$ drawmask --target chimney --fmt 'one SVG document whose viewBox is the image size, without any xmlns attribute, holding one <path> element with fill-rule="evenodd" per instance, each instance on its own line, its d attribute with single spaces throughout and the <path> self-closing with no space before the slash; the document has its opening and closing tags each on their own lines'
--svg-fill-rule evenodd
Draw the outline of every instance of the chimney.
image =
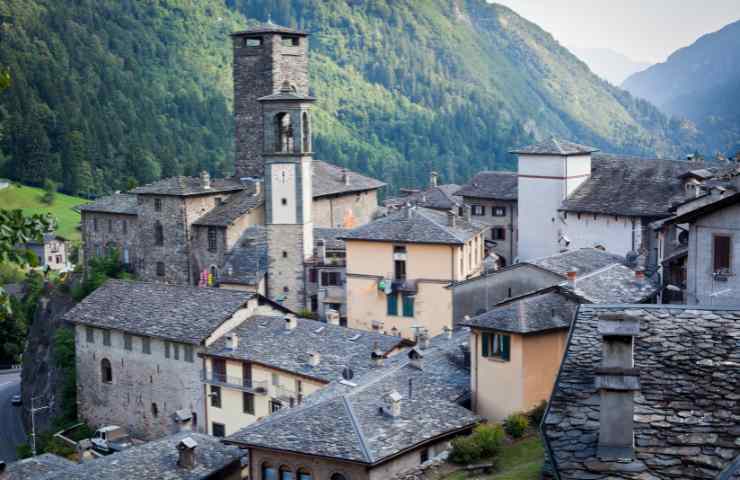
<svg viewBox="0 0 740 480">
<path fill-rule="evenodd" d="M 385 357 L 382 351 L 381 351 L 376 343 L 372 352 L 371 353 L 371 358 L 372 362 L 375 367 L 382 367 L 384 363 L 384 359 Z"/>
<path fill-rule="evenodd" d="M 256 179 L 253 181 L 254 189 L 253 196 L 255 197 L 259 196 L 262 192 L 262 182 L 260 179 Z"/>
<path fill-rule="evenodd" d="M 186 437 L 177 444 L 177 449 L 179 454 L 178 459 L 178 466 L 189 470 L 193 469 L 196 464 L 195 450 L 198 444 L 190 437 Z"/>
<path fill-rule="evenodd" d="M 342 170 L 342 181 L 344 184 L 345 185 L 350 185 L 350 175 L 349 171 L 345 168 L 343 169 Z"/>
<path fill-rule="evenodd" d="M 568 285 L 573 289 L 577 288 L 576 287 L 577 281 L 577 269 L 573 268 L 566 272 L 566 276 L 568 281 Z"/>
<path fill-rule="evenodd" d="M 206 190 L 210 189 L 211 188 L 210 177 L 209 173 L 205 170 L 200 173 L 200 183 L 202 188 Z"/>
<path fill-rule="evenodd" d="M 297 324 L 297 320 L 295 317 L 287 316 L 284 318 L 285 322 L 285 328 L 287 331 L 291 331 L 296 328 Z"/>
<path fill-rule="evenodd" d="M 453 330 L 453 329 L 446 325 L 445 325 L 442 330 L 443 334 L 447 340 L 452 338 Z"/>
<path fill-rule="evenodd" d="M 318 259 L 321 263 L 322 264 L 326 264 L 326 243 L 324 239 L 319 239 L 316 241 L 317 249 L 317 255 Z"/>
<path fill-rule="evenodd" d="M 415 341 L 419 349 L 424 350 L 428 348 L 430 344 L 430 341 L 428 331 L 426 328 L 418 328 L 415 335 Z"/>
<path fill-rule="evenodd" d="M 636 283 L 640 286 L 644 285 L 645 281 L 645 273 L 644 269 L 638 267 L 635 271 L 635 279 Z"/>
<path fill-rule="evenodd" d="M 411 366 L 420 370 L 423 370 L 423 360 L 424 356 L 420 349 L 415 347 L 410 350 L 408 355 L 410 362 Z"/>
<path fill-rule="evenodd" d="M 430 186 L 433 187 L 437 187 L 438 185 L 438 174 L 436 171 L 432 171 L 430 174 Z"/>
<path fill-rule="evenodd" d="M 598 330 L 602 338 L 602 362 L 600 367 L 596 369 L 595 387 L 600 393 L 600 412 L 597 456 L 603 461 L 616 461 L 631 460 L 634 456 L 634 393 L 640 389 L 639 373 L 634 367 L 634 339 L 639 335 L 640 327 L 639 317 L 621 313 L 602 313 L 598 319 Z"/>
<path fill-rule="evenodd" d="M 457 216 L 454 212 L 450 211 L 447 213 L 448 227 L 452 228 L 456 227 L 456 220 Z"/>
<path fill-rule="evenodd" d="M 414 213 L 414 207 L 412 207 L 408 202 L 403 208 L 403 217 L 405 220 L 409 220 L 413 217 Z"/>
<path fill-rule="evenodd" d="M 400 417 L 401 413 L 401 403 L 402 397 L 398 391 L 394 390 L 386 395 L 387 412 L 391 417 L 396 418 Z"/>
<path fill-rule="evenodd" d="M 334 309 L 330 309 L 326 311 L 326 320 L 327 324 L 339 326 L 337 325 L 340 325 L 340 315 L 338 311 Z"/>
<path fill-rule="evenodd" d="M 471 222 L 471 219 L 472 209 L 470 205 L 463 205 L 464 218 L 466 222 Z"/>
<path fill-rule="evenodd" d="M 308 362 L 311 367 L 315 367 L 319 365 L 320 361 L 320 356 L 319 352 L 314 351 L 310 351 L 309 353 L 308 351 Z"/>
<path fill-rule="evenodd" d="M 226 344 L 226 348 L 230 350 L 235 351 L 238 347 L 238 335 L 234 332 L 230 332 L 225 335 Z"/>
</svg>

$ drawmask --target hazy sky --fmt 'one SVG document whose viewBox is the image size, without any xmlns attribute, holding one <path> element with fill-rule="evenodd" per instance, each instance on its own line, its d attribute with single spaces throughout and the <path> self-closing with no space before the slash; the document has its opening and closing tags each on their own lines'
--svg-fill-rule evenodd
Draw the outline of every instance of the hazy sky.
<svg viewBox="0 0 740 480">
<path fill-rule="evenodd" d="M 496 3 L 504 4 L 550 33 L 562 44 L 569 47 L 591 48 L 609 48 L 636 60 L 655 62 L 664 61 L 668 55 L 677 49 L 692 43 L 703 34 L 715 31 L 727 24 L 740 19 L 740 0 L 496 0 Z"/>
</svg>

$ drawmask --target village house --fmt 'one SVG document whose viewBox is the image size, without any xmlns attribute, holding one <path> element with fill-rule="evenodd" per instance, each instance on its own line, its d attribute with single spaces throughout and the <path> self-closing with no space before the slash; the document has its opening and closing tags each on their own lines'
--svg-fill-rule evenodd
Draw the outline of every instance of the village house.
<svg viewBox="0 0 740 480">
<path fill-rule="evenodd" d="M 482 419 L 463 406 L 468 402 L 469 377 L 463 349 L 468 333 L 461 331 L 455 334 L 446 333 L 377 363 L 366 372 L 349 380 L 335 381 L 321 391 L 307 397 L 302 405 L 278 412 L 245 428 L 226 438 L 226 442 L 249 450 L 249 478 L 255 480 L 269 480 L 277 478 L 298 478 L 302 480 L 338 480 L 389 479 L 400 473 L 416 467 L 448 449 L 451 438 L 470 432 Z"/>
<path fill-rule="evenodd" d="M 462 198 L 456 194 L 460 187 L 458 184 L 439 184 L 439 174 L 433 170 L 430 174 L 429 184 L 423 189 L 401 188 L 401 196 L 387 199 L 383 202 L 384 206 L 390 209 L 396 209 L 401 208 L 407 205 L 412 205 L 446 212 L 452 210 L 458 212 L 462 205 Z"/>
<path fill-rule="evenodd" d="M 65 271 L 69 270 L 73 267 L 69 259 L 69 242 L 64 238 L 53 233 L 45 233 L 40 241 L 31 241 L 23 244 L 23 248 L 32 253 L 36 259 L 37 264 L 40 268 L 56 271 Z"/>
<path fill-rule="evenodd" d="M 325 321 L 336 312 L 340 325 L 347 326 L 346 256 L 346 249 L 344 241 L 339 239 L 348 230 L 342 229 L 314 228 L 314 255 L 306 261 L 306 292 L 308 309 L 318 318 Z"/>
<path fill-rule="evenodd" d="M 479 275 L 483 266 L 485 226 L 473 222 L 468 215 L 461 217 L 453 212 L 444 212 L 418 207 L 407 207 L 344 234 L 341 238 L 346 243 L 347 274 L 348 325 L 353 328 L 382 331 L 414 339 L 418 328 L 425 329 L 429 335 L 434 336 L 453 326 L 452 293 L 446 286 L 450 283 Z"/>
<path fill-rule="evenodd" d="M 137 196 L 132 194 L 123 194 L 117 193 L 112 195 L 98 198 L 93 202 L 79 206 L 81 217 L 82 255 L 81 262 L 89 263 L 92 258 L 99 257 L 107 254 L 114 249 L 119 252 L 121 263 L 130 271 L 134 271 L 138 263 L 138 249 Z"/>
<path fill-rule="evenodd" d="M 700 306 L 615 306 L 581 305 L 571 330 L 563 360 L 542 426 L 542 432 L 549 460 L 551 475 L 558 480 L 665 478 L 731 480 L 740 475 L 740 405 L 737 387 L 740 382 L 740 366 L 737 343 L 740 332 L 740 311 Z"/>
<path fill-rule="evenodd" d="M 206 405 L 206 417 L 208 421 L 208 433 L 220 437 L 230 435 L 256 421 L 282 409 L 300 405 L 304 398 L 334 381 L 349 381 L 373 368 L 376 364 L 405 344 L 400 338 L 370 332 L 355 330 L 302 318 L 274 316 L 254 316 L 206 348 L 203 378 L 209 400 Z"/>
<path fill-rule="evenodd" d="M 205 431 L 205 397 L 201 381 L 203 362 L 201 356 L 211 344 L 254 314 L 287 313 L 285 309 L 255 294 L 239 291 L 114 280 L 109 280 L 65 314 L 64 319 L 75 326 L 75 341 L 78 409 L 80 418 L 93 426 L 112 424 L 122 426 L 137 437 L 147 439 L 156 438 L 179 431 L 184 421 L 190 423 L 196 431 Z"/>
</svg>

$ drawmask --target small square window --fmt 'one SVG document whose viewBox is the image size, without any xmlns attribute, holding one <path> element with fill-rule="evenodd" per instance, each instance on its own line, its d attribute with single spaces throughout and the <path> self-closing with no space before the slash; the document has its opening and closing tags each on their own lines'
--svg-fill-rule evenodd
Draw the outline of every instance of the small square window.
<svg viewBox="0 0 740 480">
<path fill-rule="evenodd" d="M 184 360 L 189 363 L 193 363 L 194 361 L 194 353 L 193 346 L 191 345 L 186 345 L 183 347 L 184 353 Z"/>
<path fill-rule="evenodd" d="M 506 207 L 492 207 L 492 216 L 494 216 L 501 217 L 506 215 Z"/>
<path fill-rule="evenodd" d="M 281 200 L 281 204 L 284 206 L 288 205 L 287 204 L 287 198 L 282 198 Z"/>
<path fill-rule="evenodd" d="M 254 406 L 254 394 L 247 392 L 243 392 L 243 413 L 247 414 L 254 415 L 255 411 Z"/>
<path fill-rule="evenodd" d="M 151 339 L 148 337 L 142 337 L 142 353 L 147 354 L 151 354 Z"/>
<path fill-rule="evenodd" d="M 221 408 L 222 404 L 221 403 L 221 388 L 218 386 L 213 386 L 213 384 L 210 388 L 210 406 L 217 408 Z"/>
<path fill-rule="evenodd" d="M 156 272 L 157 276 L 162 277 L 165 275 L 165 266 L 164 262 L 157 262 L 156 267 Z"/>
<path fill-rule="evenodd" d="M 282 39 L 282 44 L 285 46 L 299 46 L 300 42 L 299 37 L 287 36 L 283 36 Z"/>
<path fill-rule="evenodd" d="M 274 399 L 269 402 L 270 404 L 270 411 L 271 413 L 275 413 L 279 411 L 282 407 L 282 403 L 279 401 L 275 399 Z"/>
<path fill-rule="evenodd" d="M 155 211 L 161 211 L 162 207 L 162 201 L 160 198 L 156 198 L 154 201 L 154 205 Z"/>
<path fill-rule="evenodd" d="M 89 343 L 94 343 L 94 330 L 93 328 L 88 326 L 87 328 L 86 326 L 86 341 Z"/>
<path fill-rule="evenodd" d="M 287 258 L 288 256 L 288 252 L 284 250 L 283 252 L 282 250 L 282 256 L 283 258 Z"/>
<path fill-rule="evenodd" d="M 471 205 L 471 214 L 474 216 L 481 216 L 485 215 L 485 206 L 481 205 Z"/>
<path fill-rule="evenodd" d="M 179 344 L 175 343 L 173 343 L 173 348 L 174 358 L 175 360 L 179 360 L 180 355 L 179 354 Z"/>
<path fill-rule="evenodd" d="M 273 372 L 271 377 L 272 385 L 274 386 L 278 386 L 280 385 L 279 376 L 278 374 Z"/>
<path fill-rule="evenodd" d="M 171 343 L 166 341 L 164 344 L 165 350 L 165 358 L 170 358 L 170 349 Z"/>
<path fill-rule="evenodd" d="M 249 47 L 258 47 L 262 45 L 262 39 L 260 38 L 248 37 L 244 39 L 244 46 Z"/>
<path fill-rule="evenodd" d="M 112 345 L 111 344 L 111 332 L 108 330 L 103 330 L 103 345 L 108 346 Z"/>
</svg>

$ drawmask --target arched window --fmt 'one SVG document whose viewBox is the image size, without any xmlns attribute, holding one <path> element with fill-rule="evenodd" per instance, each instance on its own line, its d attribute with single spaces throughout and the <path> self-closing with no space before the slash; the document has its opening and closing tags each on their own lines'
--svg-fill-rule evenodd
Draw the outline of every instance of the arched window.
<svg viewBox="0 0 740 480">
<path fill-rule="evenodd" d="M 347 478 L 344 474 L 338 473 L 334 473 L 330 478 L 330 480 L 347 480 Z"/>
<path fill-rule="evenodd" d="M 101 376 L 102 382 L 107 383 L 112 383 L 113 378 L 111 362 L 105 358 L 101 360 Z"/>
<path fill-rule="evenodd" d="M 309 120 L 308 113 L 304 112 L 302 115 L 302 134 L 303 148 L 303 152 L 310 152 L 310 135 Z"/>
<path fill-rule="evenodd" d="M 278 113 L 275 117 L 275 152 L 292 152 L 294 143 L 294 134 L 289 113 L 283 113 Z"/>
<path fill-rule="evenodd" d="M 281 466 L 279 470 L 279 480 L 294 480 L 294 476 L 292 471 L 289 467 L 285 466 Z"/>
<path fill-rule="evenodd" d="M 298 471 L 297 478 L 296 480 L 313 480 L 312 473 L 311 475 L 310 471 L 304 468 L 300 468 Z"/>
<path fill-rule="evenodd" d="M 161 223 L 162 222 L 157 221 L 155 224 L 155 244 L 158 245 L 163 245 L 164 240 L 163 227 Z"/>
<path fill-rule="evenodd" d="M 263 463 L 261 469 L 262 476 L 262 480 L 278 480 L 277 472 L 275 468 L 268 463 Z"/>
</svg>

